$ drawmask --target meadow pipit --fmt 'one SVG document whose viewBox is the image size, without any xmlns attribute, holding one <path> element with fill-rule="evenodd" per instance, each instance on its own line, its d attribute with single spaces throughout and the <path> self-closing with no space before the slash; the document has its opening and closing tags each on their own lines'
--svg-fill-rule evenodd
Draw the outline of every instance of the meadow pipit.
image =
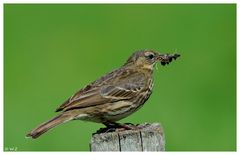
<svg viewBox="0 0 240 155">
<path fill-rule="evenodd" d="M 115 122 L 119 120 L 128 116 L 138 110 L 147 101 L 150 96 L 152 92 L 153 84 L 153 79 L 152 75 L 155 63 L 159 62 L 163 65 L 170 63 L 174 59 L 175 59 L 181 55 L 175 54 L 161 54 L 155 51 L 151 50 L 141 50 L 143 51 L 138 51 L 132 54 L 124 65 L 117 69 L 105 75 L 81 89 L 72 96 L 61 105 L 57 108 L 56 112 L 61 112 L 59 115 L 48 121 L 40 125 L 27 134 L 28 137 L 36 138 L 46 132 L 50 129 L 58 125 L 66 122 L 72 120 L 83 120 L 96 122 L 105 124 L 107 126 L 112 126 L 117 125 L 121 126 L 125 128 L 129 128 L 129 126 L 123 124 L 121 125 Z"/>
</svg>

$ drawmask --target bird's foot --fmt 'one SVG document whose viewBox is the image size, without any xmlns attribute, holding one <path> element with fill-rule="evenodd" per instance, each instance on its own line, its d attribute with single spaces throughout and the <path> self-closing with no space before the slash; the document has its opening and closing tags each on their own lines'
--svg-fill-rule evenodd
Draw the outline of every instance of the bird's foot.
<svg viewBox="0 0 240 155">
<path fill-rule="evenodd" d="M 120 129 L 121 128 L 122 128 L 126 130 L 135 130 L 139 129 L 138 126 L 131 123 L 127 123 L 123 124 L 118 124 Z"/>
<path fill-rule="evenodd" d="M 106 124 L 106 122 L 102 124 L 106 125 L 106 127 L 105 128 L 101 128 L 94 133 L 95 134 L 107 133 L 112 132 L 119 132 L 127 130 L 137 130 L 141 128 L 137 126 L 140 124 L 135 125 L 131 123 L 126 123 L 122 124 L 114 122 L 107 122 Z"/>
<path fill-rule="evenodd" d="M 103 124 L 106 125 L 106 128 L 103 128 L 98 131 L 103 132 L 105 133 L 108 132 L 118 132 L 126 130 L 135 130 L 139 129 L 138 126 L 131 123 L 126 123 L 122 124 L 114 122 L 108 122 Z"/>
<path fill-rule="evenodd" d="M 93 134 L 98 134 L 105 133 L 112 132 L 116 131 L 116 128 L 108 127 L 104 127 L 106 128 L 100 128 L 100 129 L 96 131 L 97 132 Z"/>
</svg>

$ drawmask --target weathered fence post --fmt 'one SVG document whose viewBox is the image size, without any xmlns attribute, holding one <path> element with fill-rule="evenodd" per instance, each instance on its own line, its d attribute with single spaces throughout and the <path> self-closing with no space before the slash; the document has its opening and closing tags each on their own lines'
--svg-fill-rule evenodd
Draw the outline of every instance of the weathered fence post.
<svg viewBox="0 0 240 155">
<path fill-rule="evenodd" d="M 163 130 L 160 124 L 158 123 L 144 123 L 137 126 L 141 129 L 134 130 L 130 130 L 118 131 L 104 133 L 96 134 L 93 135 L 90 144 L 90 150 L 93 151 L 164 151 L 165 149 L 165 140 Z"/>
</svg>

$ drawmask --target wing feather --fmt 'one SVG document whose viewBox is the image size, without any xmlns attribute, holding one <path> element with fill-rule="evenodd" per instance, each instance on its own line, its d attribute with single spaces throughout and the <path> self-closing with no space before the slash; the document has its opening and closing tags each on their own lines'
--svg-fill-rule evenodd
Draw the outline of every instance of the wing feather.
<svg viewBox="0 0 240 155">
<path fill-rule="evenodd" d="M 111 84 L 100 86 L 93 86 L 89 85 L 83 89 L 82 89 L 71 97 L 58 108 L 57 111 L 61 111 L 61 110 L 65 111 L 75 109 L 84 108 L 99 105 L 99 104 L 110 103 L 123 100 L 127 100 L 137 96 L 138 93 L 144 88 L 145 82 L 144 78 L 145 78 L 143 74 L 139 74 L 139 75 L 135 76 L 137 75 L 131 76 L 132 75 L 122 77 L 117 80 L 117 82 L 108 82 Z"/>
</svg>

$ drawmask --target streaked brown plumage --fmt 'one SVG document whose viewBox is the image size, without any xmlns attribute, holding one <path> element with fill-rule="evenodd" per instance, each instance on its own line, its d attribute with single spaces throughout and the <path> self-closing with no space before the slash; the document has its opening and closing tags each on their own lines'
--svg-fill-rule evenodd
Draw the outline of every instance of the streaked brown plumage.
<svg viewBox="0 0 240 155">
<path fill-rule="evenodd" d="M 152 50 L 141 50 L 143 51 L 138 51 L 133 54 L 132 55 L 123 66 L 109 73 L 88 85 L 84 88 L 80 90 L 67 100 L 56 110 L 57 112 L 61 111 L 61 114 L 46 122 L 42 124 L 26 135 L 29 137 L 36 138 L 38 137 L 50 129 L 58 125 L 71 120 L 77 120 L 77 119 L 102 123 L 108 126 L 117 124 L 115 122 L 119 120 L 128 116 L 139 109 L 148 99 L 152 93 L 153 81 L 152 72 L 153 74 L 154 65 L 159 61 L 163 65 L 170 63 L 174 59 L 175 59 L 181 55 L 175 54 L 172 55 L 168 54 L 161 54 L 156 52 Z"/>
</svg>

